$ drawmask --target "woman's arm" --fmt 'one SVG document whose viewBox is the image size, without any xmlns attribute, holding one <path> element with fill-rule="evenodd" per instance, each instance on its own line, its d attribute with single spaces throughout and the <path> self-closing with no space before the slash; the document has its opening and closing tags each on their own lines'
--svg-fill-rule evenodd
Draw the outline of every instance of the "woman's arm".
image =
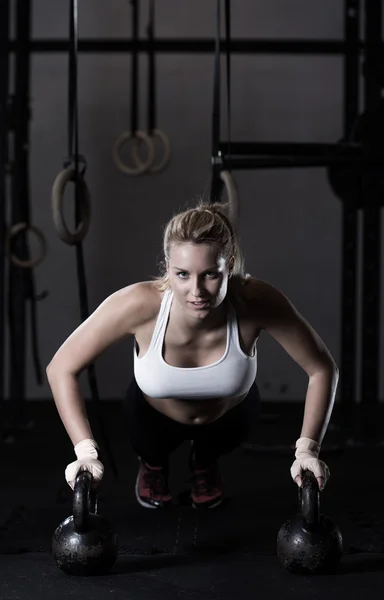
<svg viewBox="0 0 384 600">
<path fill-rule="evenodd" d="M 262 290 L 262 311 L 264 319 L 263 327 L 286 351 L 298 365 L 302 367 L 309 377 L 302 428 L 300 437 L 309 438 L 321 444 L 329 423 L 335 399 L 338 380 L 338 369 L 329 351 L 319 336 L 299 313 L 288 299 L 277 289 L 264 282 L 261 284 Z"/>
<path fill-rule="evenodd" d="M 80 392 L 78 381 L 78 376 L 85 367 L 92 362 L 103 352 L 115 343 L 130 335 L 134 335 L 138 327 L 149 319 L 153 317 L 156 309 L 153 292 L 148 282 L 129 286 L 109 296 L 67 339 L 58 350 L 47 367 L 46 371 L 48 380 L 59 415 L 66 430 L 74 446 L 79 442 L 93 437 L 85 408 L 85 404 Z"/>
<path fill-rule="evenodd" d="M 334 362 L 319 368 L 319 370 L 310 376 L 306 396 L 303 422 L 300 437 L 309 438 L 321 444 L 327 429 L 333 408 L 339 376 L 337 367 Z"/>
</svg>

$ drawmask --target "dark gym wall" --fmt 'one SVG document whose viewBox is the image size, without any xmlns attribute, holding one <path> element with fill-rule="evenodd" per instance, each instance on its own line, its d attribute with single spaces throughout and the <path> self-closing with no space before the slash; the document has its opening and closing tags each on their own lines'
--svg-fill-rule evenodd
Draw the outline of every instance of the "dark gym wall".
<svg viewBox="0 0 384 600">
<path fill-rule="evenodd" d="M 90 303 L 92 311 L 109 293 L 138 280 L 148 279 L 157 272 L 156 262 L 161 249 L 162 225 L 179 209 L 191 204 L 205 191 L 209 180 L 213 65 L 213 54 L 161 54 L 157 55 L 158 124 L 170 137 L 173 157 L 167 169 L 159 175 L 128 178 L 116 169 L 110 152 L 116 137 L 130 126 L 130 55 L 81 54 L 79 61 L 79 94 L 80 150 L 88 161 L 87 180 L 92 196 L 92 225 L 84 244 Z M 340 205 L 330 190 L 324 169 L 236 172 L 241 200 L 240 232 L 249 272 L 280 287 L 323 337 L 338 361 L 339 357 L 340 318 L 341 218 Z M 338 141 L 342 132 L 342 59 L 334 56 L 233 55 L 232 62 L 232 139 L 254 141 Z M 37 291 L 48 289 L 49 297 L 39 305 L 40 343 L 42 360 L 46 365 L 58 347 L 79 323 L 79 312 L 74 249 L 59 241 L 51 219 L 50 188 L 66 153 L 67 84 L 67 58 L 65 54 L 36 54 L 32 60 L 31 185 L 33 221 L 44 230 L 50 248 L 46 261 L 36 269 Z M 233 37 L 341 38 L 343 25 L 342 0 L 262 0 L 243 0 L 233 3 Z M 259 344 L 259 384 L 264 399 L 303 400 L 307 377 L 272 340 L 263 335 Z M 214 37 L 216 3 L 203 1 L 157 0 L 157 37 Z M 130 37 L 130 4 L 128 0 L 82 0 L 79 5 L 80 37 Z M 132 373 L 131 341 L 110 349 L 96 364 L 102 398 L 117 398 L 124 392 Z M 65 38 L 68 34 L 67 1 L 34 0 L 33 37 Z M 49 386 L 37 387 L 29 364 L 28 399 L 50 398 Z M 145 126 L 146 56 L 140 58 L 142 122 Z M 147 3 L 142 1 L 140 31 L 145 35 Z M 225 96 L 223 92 L 223 139 L 225 136 Z M 68 218 L 73 204 L 69 199 Z M 84 394 L 89 394 L 84 380 Z"/>
</svg>

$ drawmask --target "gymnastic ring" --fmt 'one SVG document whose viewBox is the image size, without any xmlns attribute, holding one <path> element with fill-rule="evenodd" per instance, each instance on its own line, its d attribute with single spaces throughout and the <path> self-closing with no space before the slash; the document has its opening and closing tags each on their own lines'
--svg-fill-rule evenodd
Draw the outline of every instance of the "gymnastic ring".
<svg viewBox="0 0 384 600">
<path fill-rule="evenodd" d="M 223 170 L 220 174 L 220 178 L 224 184 L 227 195 L 229 208 L 228 211 L 228 216 L 235 229 L 237 228 L 238 220 L 239 218 L 240 208 L 238 190 L 235 180 L 232 174 L 228 171 Z"/>
<path fill-rule="evenodd" d="M 60 238 L 69 245 L 74 245 L 83 241 L 89 229 L 91 217 L 91 203 L 89 190 L 85 181 L 81 175 L 76 176 L 76 170 L 71 166 L 59 172 L 53 184 L 52 191 L 52 203 L 53 219 L 56 230 Z M 70 232 L 64 220 L 63 213 L 64 194 L 66 186 L 70 182 L 79 183 L 79 198 L 81 219 L 75 231 Z"/>
<path fill-rule="evenodd" d="M 143 131 L 137 129 L 134 134 L 128 131 L 121 134 L 117 139 L 113 146 L 112 152 L 114 161 L 118 169 L 127 175 L 132 176 L 140 175 L 146 172 L 151 166 L 155 158 L 155 151 L 152 139 Z M 127 166 L 122 160 L 120 154 L 122 148 L 125 143 L 132 138 L 138 138 L 147 144 L 148 154 L 147 159 L 144 163 L 140 161 L 140 165 L 135 168 Z"/>
<path fill-rule="evenodd" d="M 6 238 L 6 246 L 11 258 L 12 263 L 23 268 L 32 268 L 37 266 L 45 259 L 47 252 L 47 244 L 46 239 L 42 231 L 36 226 L 23 222 L 19 222 L 9 228 Z M 30 231 L 34 232 L 40 243 L 40 252 L 34 259 L 22 260 L 14 254 L 10 252 L 11 240 L 23 231 Z"/>
<path fill-rule="evenodd" d="M 151 139 L 158 137 L 161 141 L 163 145 L 163 156 L 162 160 L 157 163 L 150 166 L 148 170 L 153 173 L 157 173 L 163 170 L 168 163 L 170 159 L 171 153 L 171 147 L 170 142 L 168 137 L 162 130 L 155 128 L 150 134 Z M 134 161 L 137 166 L 142 166 L 142 161 L 138 153 L 138 140 L 135 140 L 132 150 L 132 156 Z"/>
</svg>

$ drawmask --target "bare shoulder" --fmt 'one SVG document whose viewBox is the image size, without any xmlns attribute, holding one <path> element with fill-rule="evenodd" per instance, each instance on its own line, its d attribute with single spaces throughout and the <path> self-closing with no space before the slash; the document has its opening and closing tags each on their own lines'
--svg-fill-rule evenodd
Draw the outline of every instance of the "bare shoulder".
<svg viewBox="0 0 384 600">
<path fill-rule="evenodd" d="M 261 321 L 267 323 L 271 321 L 282 320 L 291 318 L 298 313 L 292 303 L 283 292 L 273 285 L 263 280 L 251 277 L 245 281 L 244 290 L 244 300 L 250 313 L 257 315 Z"/>
<path fill-rule="evenodd" d="M 105 299 L 87 319 L 65 340 L 56 353 L 48 366 L 50 373 L 66 371 L 73 373 L 78 373 L 88 364 L 108 348 L 117 342 L 131 335 L 135 335 L 138 329 L 157 316 L 161 300 L 161 295 L 151 282 L 140 282 L 128 286 L 113 293 Z"/>
<path fill-rule="evenodd" d="M 153 282 L 149 281 L 145 281 L 132 284 L 118 290 L 107 297 L 97 310 L 107 309 L 107 311 L 116 314 L 123 320 L 130 331 L 133 335 L 137 328 L 152 320 L 157 317 L 161 302 L 162 293 L 158 291 Z"/>
<path fill-rule="evenodd" d="M 335 373 L 337 369 L 332 356 L 320 336 L 299 312 L 285 294 L 274 286 L 262 280 L 251 278 L 245 288 L 247 297 L 248 309 L 254 320 L 259 323 L 260 327 L 269 333 L 308 374 L 312 374 L 323 368 L 331 368 Z"/>
</svg>

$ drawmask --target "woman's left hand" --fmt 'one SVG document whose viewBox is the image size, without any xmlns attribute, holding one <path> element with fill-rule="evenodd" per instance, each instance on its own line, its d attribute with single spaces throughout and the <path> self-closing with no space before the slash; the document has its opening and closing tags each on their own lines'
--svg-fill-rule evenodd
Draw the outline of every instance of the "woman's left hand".
<svg viewBox="0 0 384 600">
<path fill-rule="evenodd" d="M 302 484 L 302 479 L 301 475 L 303 470 L 307 470 L 311 471 L 315 475 L 318 482 L 319 489 L 323 490 L 330 476 L 330 472 L 328 466 L 322 461 L 309 455 L 309 456 L 296 459 L 293 463 L 291 467 L 291 476 L 300 488 Z"/>
<path fill-rule="evenodd" d="M 308 438 L 303 437 L 298 439 L 295 446 L 296 450 L 295 455 L 295 460 L 291 467 L 291 476 L 300 488 L 302 484 L 302 470 L 310 470 L 315 476 L 318 482 L 319 489 L 323 490 L 330 476 L 330 472 L 328 466 L 322 461 L 318 459 L 318 457 L 320 450 L 320 444 L 317 442 Z"/>
</svg>

